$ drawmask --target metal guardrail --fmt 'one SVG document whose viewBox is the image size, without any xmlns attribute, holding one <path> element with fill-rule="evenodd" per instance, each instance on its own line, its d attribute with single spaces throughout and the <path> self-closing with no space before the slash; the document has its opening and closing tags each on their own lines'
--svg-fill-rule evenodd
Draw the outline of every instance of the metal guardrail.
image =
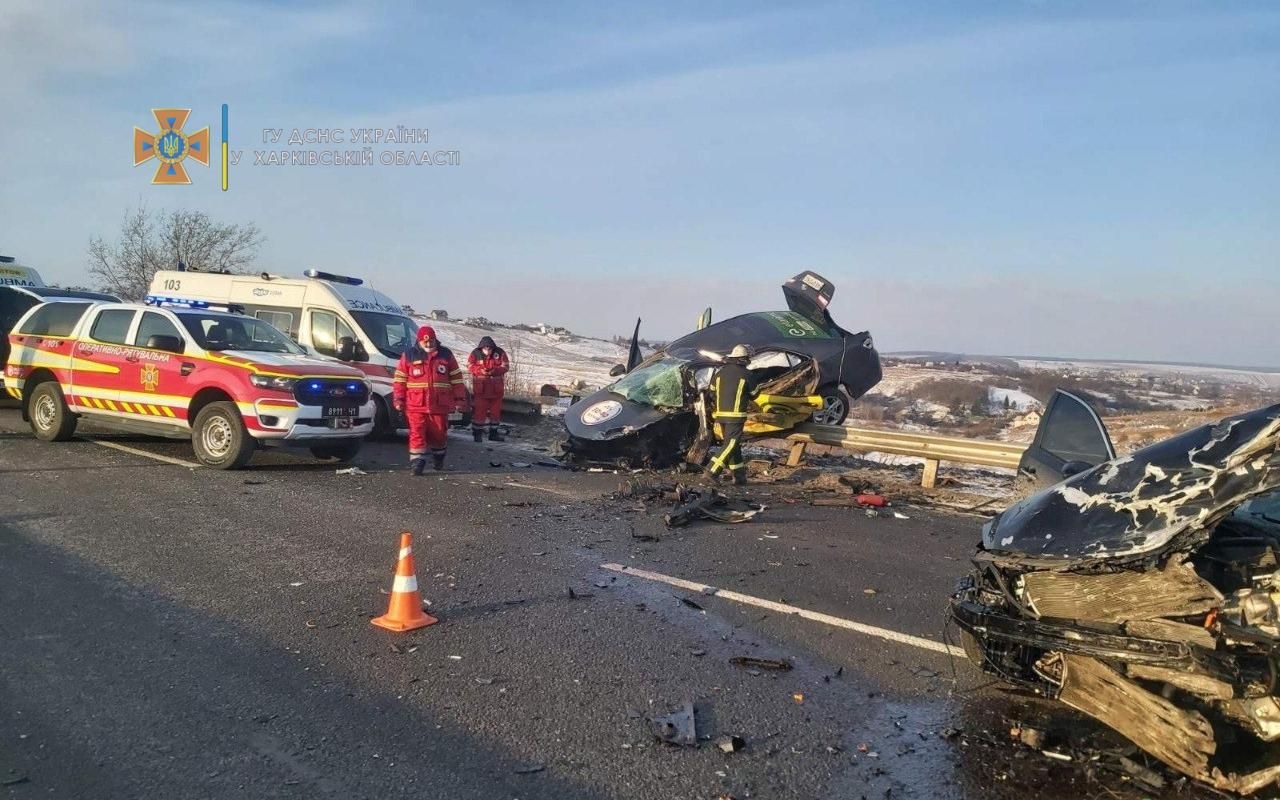
<svg viewBox="0 0 1280 800">
<path fill-rule="evenodd" d="M 818 444 L 861 452 L 875 452 L 923 458 L 925 462 L 921 483 L 924 488 L 932 488 L 936 483 L 938 467 L 941 461 L 1016 469 L 1025 450 L 1024 444 L 931 435 L 908 432 L 802 423 L 786 438 L 793 444 L 787 463 L 791 466 L 799 466 L 808 444 Z"/>
</svg>

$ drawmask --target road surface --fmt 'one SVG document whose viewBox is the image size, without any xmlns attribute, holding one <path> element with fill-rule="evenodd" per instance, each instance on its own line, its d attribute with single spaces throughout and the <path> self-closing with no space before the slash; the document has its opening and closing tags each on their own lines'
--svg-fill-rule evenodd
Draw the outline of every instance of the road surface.
<svg viewBox="0 0 1280 800">
<path fill-rule="evenodd" d="M 245 472 L 195 469 L 189 443 L 81 431 L 76 441 L 51 445 L 34 440 L 13 409 L 0 418 L 0 796 L 114 798 L 769 798 L 1149 797 L 1118 777 L 1010 744 L 1009 724 L 1029 720 L 1070 736 L 1100 735 L 1049 704 L 1004 692 L 950 653 L 942 632 L 944 603 L 978 536 L 981 518 L 905 506 L 905 520 L 838 508 L 780 504 L 744 525 L 697 524 L 674 532 L 633 500 L 612 498 L 619 476 L 510 466 L 531 456 L 514 445 L 452 440 L 448 472 L 415 478 L 402 468 L 402 444 L 369 444 L 355 463 L 369 474 L 350 477 L 295 451 L 260 452 Z M 443 623 L 413 633 L 393 635 L 368 623 L 385 609 L 400 531 L 412 531 L 422 594 Z M 696 706 L 700 748 L 660 744 L 647 730 L 646 718 L 676 710 L 688 699 Z M 734 666 L 737 655 L 789 660 L 795 668 L 782 672 Z M 746 749 L 726 755 L 714 743 L 721 734 L 742 736 Z M 715 597 L 698 584 L 734 593 Z"/>
</svg>

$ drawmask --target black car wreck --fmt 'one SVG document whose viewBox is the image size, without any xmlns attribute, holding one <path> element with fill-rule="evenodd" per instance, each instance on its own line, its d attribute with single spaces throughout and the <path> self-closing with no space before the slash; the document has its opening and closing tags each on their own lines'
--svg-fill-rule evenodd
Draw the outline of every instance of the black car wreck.
<svg viewBox="0 0 1280 800">
<path fill-rule="evenodd" d="M 948 608 L 969 658 L 986 672 L 1059 701 L 1102 722 L 1172 768 L 1223 791 L 1251 794 L 1280 780 L 1280 426 L 1280 405 L 1263 408 L 1188 431 L 1117 459 L 1102 423 L 1082 399 L 1060 391 L 1053 397 L 1021 470 L 1023 477 L 1042 485 L 1067 477 L 1018 502 L 986 524 L 970 575 L 963 579 Z"/>
<path fill-rule="evenodd" d="M 824 278 L 807 270 L 786 282 L 782 289 L 790 310 L 748 313 L 706 326 L 675 341 L 632 368 L 615 383 L 580 400 L 568 409 L 564 419 L 569 437 L 565 445 L 566 455 L 575 462 L 625 467 L 667 467 L 682 461 L 701 464 L 712 436 L 708 387 L 713 370 L 736 344 L 749 344 L 755 354 L 748 366 L 755 395 L 746 427 L 747 435 L 765 435 L 789 429 L 811 417 L 834 425 L 843 421 L 851 400 L 859 398 L 882 379 L 880 360 L 869 332 L 851 333 L 835 323 L 827 309 L 836 288 Z"/>
</svg>

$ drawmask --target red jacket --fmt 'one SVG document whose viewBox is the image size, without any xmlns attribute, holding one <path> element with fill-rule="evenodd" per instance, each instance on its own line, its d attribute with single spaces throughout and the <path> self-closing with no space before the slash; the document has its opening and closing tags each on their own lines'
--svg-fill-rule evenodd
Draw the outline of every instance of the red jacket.
<svg viewBox="0 0 1280 800">
<path fill-rule="evenodd" d="M 466 393 L 462 372 L 454 356 L 448 348 L 441 346 L 432 354 L 415 345 L 402 355 L 394 373 L 393 392 L 396 403 L 402 405 L 406 411 L 433 414 L 448 414 L 461 405 L 466 405 Z"/>
<path fill-rule="evenodd" d="M 481 349 L 472 350 L 468 358 L 468 368 L 472 376 L 472 386 L 475 397 L 482 399 L 500 399 L 505 395 L 504 376 L 509 370 L 509 359 L 504 350 L 494 347 L 487 358 Z"/>
</svg>

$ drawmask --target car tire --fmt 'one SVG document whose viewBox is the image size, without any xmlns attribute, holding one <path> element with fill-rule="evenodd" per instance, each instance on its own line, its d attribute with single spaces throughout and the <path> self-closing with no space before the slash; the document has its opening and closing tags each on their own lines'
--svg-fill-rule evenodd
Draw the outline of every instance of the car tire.
<svg viewBox="0 0 1280 800">
<path fill-rule="evenodd" d="M 241 469 L 248 462 L 256 447 L 256 442 L 249 433 L 234 403 L 223 401 L 208 403 L 197 415 L 192 431 L 192 443 L 197 460 L 206 467 L 223 470 Z"/>
<path fill-rule="evenodd" d="M 391 409 L 381 396 L 375 394 L 374 399 L 375 409 L 374 428 L 369 438 L 385 440 L 394 438 L 397 433 L 397 427 L 393 421 Z"/>
<path fill-rule="evenodd" d="M 362 441 L 358 440 L 313 446 L 309 450 L 315 458 L 323 460 L 335 460 L 341 462 L 351 461 L 360 452 Z"/>
<path fill-rule="evenodd" d="M 850 408 L 850 401 L 839 385 L 828 385 L 819 389 L 818 395 L 822 397 L 824 406 L 822 410 L 814 412 L 811 418 L 814 423 L 841 426 L 847 418 Z"/>
<path fill-rule="evenodd" d="M 69 440 L 74 434 L 77 424 L 77 418 L 69 409 L 59 386 L 55 381 L 49 380 L 37 385 L 28 398 L 28 415 L 31 428 L 36 438 L 48 442 L 59 442 Z"/>
</svg>

